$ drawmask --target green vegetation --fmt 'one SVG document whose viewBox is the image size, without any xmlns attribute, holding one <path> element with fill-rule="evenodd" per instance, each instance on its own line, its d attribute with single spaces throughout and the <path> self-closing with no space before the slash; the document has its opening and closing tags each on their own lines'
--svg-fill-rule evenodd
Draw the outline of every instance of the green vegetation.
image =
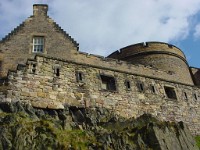
<svg viewBox="0 0 200 150">
<path fill-rule="evenodd" d="M 191 134 L 184 128 L 182 123 L 177 124 L 166 122 L 162 122 L 152 117 L 151 115 L 145 114 L 136 119 L 133 118 L 127 119 L 117 116 L 102 108 L 101 111 L 89 109 L 77 108 L 72 107 L 65 110 L 61 110 L 35 109 L 26 105 L 24 106 L 19 103 L 13 105 L 5 103 L 0 111 L 0 130 L 2 131 L 0 137 L 0 149 L 12 150 L 31 149 L 45 149 L 49 150 L 58 149 L 85 150 L 89 149 L 93 150 L 100 149 L 105 149 L 110 150 L 114 149 L 118 150 L 125 149 L 146 149 L 150 150 L 155 149 L 159 149 L 159 145 L 154 143 L 163 142 L 163 137 L 166 139 L 165 144 L 169 149 L 173 149 L 173 147 L 177 147 L 177 142 L 181 149 L 180 143 L 184 145 L 184 141 L 179 142 L 186 133 L 189 135 Z M 188 140 L 189 142 L 185 142 L 184 147 L 190 147 L 187 149 L 198 149 L 193 138 Z M 196 141 L 199 148 L 200 148 L 200 136 L 196 136 Z M 170 134 L 171 142 L 167 142 Z M 194 142 L 189 145 L 186 143 L 190 143 L 191 141 Z M 154 135 L 158 132 L 157 136 Z M 184 135 L 180 134 L 184 132 Z"/>
<path fill-rule="evenodd" d="M 195 139 L 198 147 L 200 148 L 200 136 L 196 136 Z"/>
<path fill-rule="evenodd" d="M 20 112 L 19 112 L 15 114 L 4 113 L 0 113 L 1 115 L 5 120 L 0 124 L 2 125 L 9 130 L 11 130 L 8 132 L 13 134 L 9 136 L 11 137 L 12 135 L 14 140 L 13 145 L 15 144 L 17 148 L 19 143 L 27 142 L 25 141 L 28 139 L 15 139 L 16 136 L 23 135 L 28 137 L 30 133 L 38 139 L 35 143 L 39 143 L 41 141 L 39 140 L 44 141 L 44 145 L 45 145 L 50 149 L 54 147 L 59 147 L 62 149 L 67 149 L 71 148 L 84 150 L 89 148 L 87 147 L 90 145 L 99 145 L 96 141 L 95 136 L 91 132 L 84 130 L 77 129 L 69 130 L 63 130 L 61 125 L 54 120 L 52 119 L 35 120 L 28 117 L 27 118 L 27 114 Z M 51 144 L 54 143 L 54 145 Z M 9 122 L 9 127 L 8 125 Z"/>
</svg>

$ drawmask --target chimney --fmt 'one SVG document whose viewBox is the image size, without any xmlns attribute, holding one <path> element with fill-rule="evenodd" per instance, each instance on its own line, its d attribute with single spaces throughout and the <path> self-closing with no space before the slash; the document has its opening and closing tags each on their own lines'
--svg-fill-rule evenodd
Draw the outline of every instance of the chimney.
<svg viewBox="0 0 200 150">
<path fill-rule="evenodd" d="M 33 15 L 36 16 L 41 16 L 39 15 L 47 16 L 48 6 L 49 5 L 43 4 L 34 4 L 33 7 Z"/>
</svg>

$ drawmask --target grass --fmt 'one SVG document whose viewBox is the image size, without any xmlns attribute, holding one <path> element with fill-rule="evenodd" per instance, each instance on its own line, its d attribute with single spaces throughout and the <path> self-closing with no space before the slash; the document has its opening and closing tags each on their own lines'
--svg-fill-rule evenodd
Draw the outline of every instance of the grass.
<svg viewBox="0 0 200 150">
<path fill-rule="evenodd" d="M 195 139 L 198 147 L 200 148 L 200 136 L 196 136 Z"/>
</svg>

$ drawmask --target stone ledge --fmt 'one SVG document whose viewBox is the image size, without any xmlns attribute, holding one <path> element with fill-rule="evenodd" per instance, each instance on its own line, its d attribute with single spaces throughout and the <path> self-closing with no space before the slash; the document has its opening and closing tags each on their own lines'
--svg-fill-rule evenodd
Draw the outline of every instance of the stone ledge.
<svg viewBox="0 0 200 150">
<path fill-rule="evenodd" d="M 64 107 L 62 103 L 53 101 L 33 101 L 32 100 L 31 105 L 36 108 L 49 109 L 64 109 Z"/>
</svg>

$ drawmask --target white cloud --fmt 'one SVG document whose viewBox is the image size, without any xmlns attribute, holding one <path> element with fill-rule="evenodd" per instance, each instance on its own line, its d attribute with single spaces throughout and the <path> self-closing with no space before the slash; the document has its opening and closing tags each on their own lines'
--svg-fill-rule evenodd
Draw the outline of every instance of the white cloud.
<svg viewBox="0 0 200 150">
<path fill-rule="evenodd" d="M 199 38 L 200 36 L 200 23 L 195 26 L 194 36 L 195 38 Z"/>
<path fill-rule="evenodd" d="M 178 41 L 186 38 L 190 31 L 190 23 L 189 18 L 196 14 L 200 9 L 200 0 L 175 0 L 171 1 L 167 0 L 115 0 L 103 0 L 99 1 L 83 0 L 43 0 L 35 2 L 49 3 L 49 15 L 79 43 L 80 43 L 80 50 L 102 55 L 106 55 L 122 47 L 139 42 L 148 41 L 159 41 L 168 42 L 174 40 Z M 31 15 L 33 1 L 15 0 L 2 3 L 0 0 L 0 13 L 4 15 L 4 17 L 0 18 L 0 22 L 5 21 L 4 25 L 10 27 L 17 24 L 13 23 L 18 21 L 20 17 Z M 7 30 L 7 27 L 2 28 Z"/>
</svg>

